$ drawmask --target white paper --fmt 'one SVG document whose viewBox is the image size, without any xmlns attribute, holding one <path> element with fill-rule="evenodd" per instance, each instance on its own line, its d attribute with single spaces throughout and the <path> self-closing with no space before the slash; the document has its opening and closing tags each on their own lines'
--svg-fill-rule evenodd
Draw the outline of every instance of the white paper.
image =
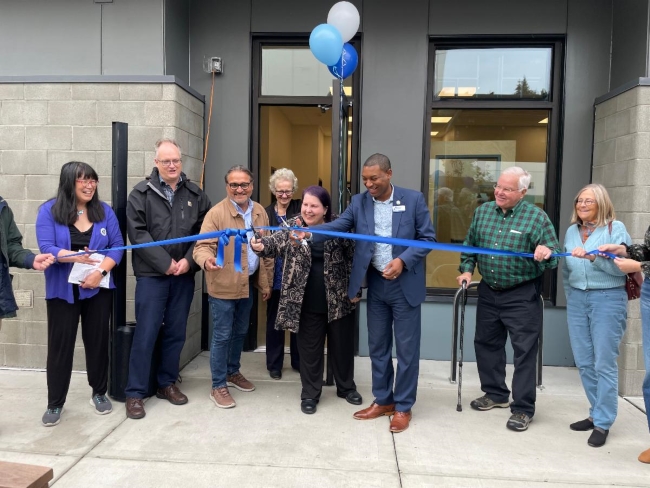
<svg viewBox="0 0 650 488">
<path fill-rule="evenodd" d="M 101 262 L 105 257 L 104 255 L 97 253 L 93 253 L 90 257 L 98 262 L 95 265 L 79 263 L 74 263 L 73 267 L 68 278 L 68 282 L 74 284 L 81 284 L 89 274 L 100 266 Z M 109 288 L 110 270 L 101 280 L 98 287 L 105 288 Z"/>
</svg>

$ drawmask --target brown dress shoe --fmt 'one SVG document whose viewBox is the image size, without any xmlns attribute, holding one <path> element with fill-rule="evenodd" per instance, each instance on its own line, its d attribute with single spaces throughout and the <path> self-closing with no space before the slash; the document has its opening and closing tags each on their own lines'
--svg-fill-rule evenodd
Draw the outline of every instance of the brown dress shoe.
<svg viewBox="0 0 650 488">
<path fill-rule="evenodd" d="M 125 403 L 126 409 L 126 414 L 128 418 L 135 419 L 139 419 L 144 418 L 146 414 L 143 400 L 138 398 L 127 398 Z"/>
<path fill-rule="evenodd" d="M 411 411 L 406 412 L 402 412 L 396 411 L 391 420 L 390 427 L 390 431 L 394 433 L 402 432 L 408 428 L 410 421 L 412 417 Z"/>
<path fill-rule="evenodd" d="M 374 402 L 367 408 L 359 411 L 353 414 L 353 417 L 358 420 L 368 420 L 375 419 L 382 416 L 389 416 L 394 414 L 395 412 L 394 404 L 386 405 L 379 405 Z"/>
<path fill-rule="evenodd" d="M 180 405 L 187 404 L 188 400 L 187 396 L 182 393 L 174 383 L 164 388 L 160 388 L 157 390 L 156 397 L 162 399 L 167 399 L 171 403 L 175 405 Z"/>
<path fill-rule="evenodd" d="M 639 455 L 638 460 L 643 463 L 650 464 L 650 449 L 647 449 Z"/>
</svg>

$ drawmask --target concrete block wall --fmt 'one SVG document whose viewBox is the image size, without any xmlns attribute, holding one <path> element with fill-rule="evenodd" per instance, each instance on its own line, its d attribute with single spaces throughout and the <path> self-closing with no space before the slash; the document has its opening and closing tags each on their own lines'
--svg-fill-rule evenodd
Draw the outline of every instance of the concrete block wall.
<svg viewBox="0 0 650 488">
<path fill-rule="evenodd" d="M 596 105 L 594 132 L 593 172 L 592 182 L 604 184 L 610 194 L 619 220 L 623 221 L 634 243 L 641 243 L 650 224 L 650 86 L 638 86 Z M 627 329 L 620 347 L 619 366 L 619 392 L 624 395 L 641 395 L 641 388 L 645 370 L 642 347 L 641 322 L 639 300 L 629 301 Z"/>
<path fill-rule="evenodd" d="M 111 125 L 113 121 L 129 123 L 128 184 L 130 188 L 150 173 L 154 165 L 154 143 L 161 137 L 175 138 L 183 149 L 184 171 L 191 180 L 199 183 L 202 169 L 203 146 L 204 102 L 174 83 L 20 83 L 0 84 L 0 195 L 7 200 L 15 215 L 16 222 L 23 235 L 23 245 L 37 252 L 35 221 L 39 205 L 56 194 L 61 165 L 73 159 L 89 163 L 98 173 L 100 182 L 98 188 L 100 199 L 111 203 Z M 0 336 L 0 365 L 9 367 L 44 368 L 46 363 L 47 332 L 44 279 L 41 273 L 12 268 L 14 291 L 23 296 L 31 297 L 31 303 L 20 307 L 17 318 L 4 321 Z M 181 359 L 184 364 L 200 351 L 202 273 L 196 276 L 195 295 L 188 323 L 187 340 Z M 127 320 L 134 321 L 134 297 L 135 281 L 128 253 Z M 74 361 L 74 370 L 85 370 L 85 359 L 79 330 Z"/>
</svg>

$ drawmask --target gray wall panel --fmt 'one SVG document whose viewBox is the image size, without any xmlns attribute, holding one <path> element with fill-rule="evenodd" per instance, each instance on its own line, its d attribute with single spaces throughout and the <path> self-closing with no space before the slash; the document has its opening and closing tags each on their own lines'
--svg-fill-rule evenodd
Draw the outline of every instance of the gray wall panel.
<svg viewBox="0 0 650 488">
<path fill-rule="evenodd" d="M 226 197 L 223 177 L 227 169 L 236 164 L 249 166 L 250 138 L 250 87 L 251 79 L 250 0 L 233 2 L 215 2 L 211 0 L 193 0 L 191 4 L 190 25 L 191 38 L 190 47 L 190 68 L 191 86 L 206 97 L 206 111 L 209 107 L 211 75 L 204 72 L 202 66 L 204 57 L 218 56 L 223 58 L 224 74 L 217 76 L 215 82 L 213 113 L 206 170 L 206 191 L 214 203 Z M 206 129 L 208 119 L 206 114 Z"/>
<path fill-rule="evenodd" d="M 165 57 L 165 75 L 173 75 L 189 83 L 189 44 L 190 40 L 189 23 L 189 0 L 164 0 L 164 35 Z"/>
<path fill-rule="evenodd" d="M 567 8 L 567 2 L 572 0 L 502 0 L 498 1 L 474 0 L 465 0 L 461 3 L 444 0 L 430 0 L 431 4 L 430 12 L 429 31 L 431 35 L 483 34 L 503 35 L 518 34 L 557 34 L 566 32 Z"/>
<path fill-rule="evenodd" d="M 100 50 L 101 14 L 100 6 L 88 0 L 60 0 L 56 2 L 49 0 L 0 0 L 0 75 L 61 75 L 100 74 Z"/>
<path fill-rule="evenodd" d="M 608 83 L 611 22 L 611 0 L 571 0 L 569 4 L 569 12 L 566 48 L 565 102 L 564 109 L 564 132 L 562 152 L 561 185 L 561 214 L 559 234 L 561 243 L 568 226 L 573 206 L 573 199 L 580 188 L 591 181 L 591 168 L 593 136 L 593 103 L 595 98 L 606 93 L 609 89 Z M 558 282 L 557 305 L 566 305 L 560 272 L 558 274 Z"/>
<path fill-rule="evenodd" d="M 648 14 L 649 4 L 648 0 L 615 0 L 613 4 L 611 79 L 610 88 L 613 89 L 636 78 L 647 76 L 648 42 Z"/>
<path fill-rule="evenodd" d="M 376 0 L 365 5 L 364 16 L 364 33 L 362 61 L 361 154 L 360 163 L 375 152 L 386 154 L 391 160 L 395 168 L 393 180 L 396 184 L 415 189 L 421 189 L 423 132 L 426 107 L 426 94 L 428 39 L 427 34 L 428 0 L 405 0 L 398 3 L 391 0 Z"/>
<path fill-rule="evenodd" d="M 137 74 L 142 75 L 164 75 L 163 56 L 163 0 L 115 0 L 110 4 L 104 4 L 102 22 L 102 74 L 113 75 Z"/>
<path fill-rule="evenodd" d="M 330 9 L 336 2 L 335 0 L 310 0 L 306 2 L 302 0 L 252 0 L 251 32 L 257 33 L 276 32 L 292 33 L 309 32 L 318 25 L 327 22 L 327 16 Z M 360 13 L 363 23 L 362 0 L 351 0 Z"/>
</svg>

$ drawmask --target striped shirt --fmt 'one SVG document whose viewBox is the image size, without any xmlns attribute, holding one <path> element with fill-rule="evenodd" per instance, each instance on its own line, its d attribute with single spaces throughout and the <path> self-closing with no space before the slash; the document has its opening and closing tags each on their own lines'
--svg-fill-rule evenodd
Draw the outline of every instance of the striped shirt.
<svg viewBox="0 0 650 488">
<path fill-rule="evenodd" d="M 560 246 L 554 227 L 545 212 L 522 199 L 515 207 L 504 213 L 493 201 L 485 203 L 476 209 L 473 219 L 463 245 L 492 249 L 508 250 L 516 252 L 533 253 L 537 245 L 544 245 L 554 253 L 558 252 Z M 548 268 L 556 268 L 559 258 L 538 262 L 531 258 L 467 253 L 461 253 L 461 262 L 459 269 L 461 273 L 473 272 L 477 263 L 483 279 L 491 288 L 498 290 L 507 289 L 537 278 Z"/>
</svg>

